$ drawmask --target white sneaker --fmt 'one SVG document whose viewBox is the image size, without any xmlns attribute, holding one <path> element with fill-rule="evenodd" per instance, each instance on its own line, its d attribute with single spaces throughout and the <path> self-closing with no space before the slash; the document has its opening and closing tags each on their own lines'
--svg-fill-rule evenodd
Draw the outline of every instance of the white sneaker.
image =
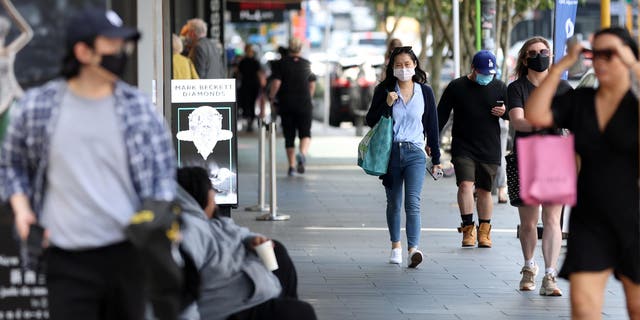
<svg viewBox="0 0 640 320">
<path fill-rule="evenodd" d="M 539 266 L 535 265 L 533 267 L 523 266 L 520 273 L 522 274 L 522 278 L 520 282 L 520 290 L 523 291 L 531 291 L 535 290 L 536 286 L 535 282 L 535 278 L 538 272 L 538 267 Z"/>
<path fill-rule="evenodd" d="M 423 255 L 421 251 L 416 249 L 410 251 L 409 256 L 409 263 L 408 268 L 416 268 L 423 260 Z"/>
<path fill-rule="evenodd" d="M 547 273 L 544 277 L 542 283 L 542 285 L 540 289 L 540 295 L 547 296 L 562 296 L 562 291 L 557 286 L 557 282 L 556 278 L 554 274 Z"/>
<path fill-rule="evenodd" d="M 389 263 L 392 264 L 401 264 L 402 262 L 402 249 L 400 248 L 395 248 L 391 250 L 391 254 L 389 259 Z"/>
</svg>

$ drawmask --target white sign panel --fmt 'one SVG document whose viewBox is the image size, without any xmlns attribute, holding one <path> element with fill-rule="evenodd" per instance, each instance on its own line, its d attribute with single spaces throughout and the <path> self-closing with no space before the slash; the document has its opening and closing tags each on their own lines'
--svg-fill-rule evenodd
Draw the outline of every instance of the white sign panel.
<svg viewBox="0 0 640 320">
<path fill-rule="evenodd" d="M 182 103 L 235 102 L 236 98 L 235 79 L 199 79 L 195 80 L 171 80 L 171 99 L 172 103 Z"/>
</svg>

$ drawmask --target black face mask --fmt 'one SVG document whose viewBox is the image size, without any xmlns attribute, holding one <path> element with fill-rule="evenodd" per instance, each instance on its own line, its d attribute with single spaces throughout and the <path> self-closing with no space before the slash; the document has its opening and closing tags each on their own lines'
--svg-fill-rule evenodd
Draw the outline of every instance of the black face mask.
<svg viewBox="0 0 640 320">
<path fill-rule="evenodd" d="M 547 56 L 544 57 L 539 54 L 534 58 L 527 58 L 527 67 L 532 70 L 538 72 L 542 72 L 548 69 L 550 64 L 550 58 L 551 57 Z"/>
<path fill-rule="evenodd" d="M 128 58 L 128 56 L 123 52 L 111 55 L 103 55 L 100 65 L 103 68 L 112 73 L 120 78 L 124 75 Z"/>
</svg>

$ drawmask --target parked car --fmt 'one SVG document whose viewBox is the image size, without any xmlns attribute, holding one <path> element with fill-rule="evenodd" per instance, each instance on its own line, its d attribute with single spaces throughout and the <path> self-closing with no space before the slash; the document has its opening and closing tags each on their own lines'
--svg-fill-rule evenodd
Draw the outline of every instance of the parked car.
<svg viewBox="0 0 640 320">
<path fill-rule="evenodd" d="M 377 76 L 380 71 L 381 65 L 372 65 L 365 60 L 359 59 L 344 59 L 335 65 L 330 75 L 330 109 L 329 124 L 332 126 L 339 126 L 343 122 L 351 122 L 355 124 L 358 116 L 364 116 L 369 108 L 377 80 Z"/>
<path fill-rule="evenodd" d="M 387 49 L 387 34 L 383 32 L 366 31 L 368 32 L 353 32 L 351 35 L 351 40 L 349 46 L 345 49 L 344 56 L 365 58 L 370 57 L 378 57 L 384 59 L 384 55 Z"/>
</svg>

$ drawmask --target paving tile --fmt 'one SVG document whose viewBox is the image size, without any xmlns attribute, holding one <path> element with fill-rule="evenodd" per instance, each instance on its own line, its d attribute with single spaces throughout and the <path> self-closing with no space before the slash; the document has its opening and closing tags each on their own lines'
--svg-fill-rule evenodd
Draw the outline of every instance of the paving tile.
<svg viewBox="0 0 640 320">
<path fill-rule="evenodd" d="M 454 230 L 460 224 L 456 198 L 455 180 L 446 178 L 436 182 L 426 178 L 422 196 L 422 217 L 421 248 L 426 257 L 418 269 L 406 269 L 406 262 L 402 265 L 388 265 L 389 239 L 386 223 L 384 190 L 377 178 L 365 175 L 355 164 L 355 149 L 360 139 L 352 134 L 341 136 L 346 129 L 324 131 L 315 127 L 306 174 L 300 177 L 286 178 L 286 158 L 282 149 L 283 141 L 278 139 L 277 161 L 278 213 L 291 214 L 291 220 L 280 222 L 255 221 L 258 214 L 243 210 L 257 202 L 257 142 L 255 136 L 242 134 L 239 138 L 239 208 L 232 211 L 232 216 L 239 224 L 283 242 L 287 248 L 298 272 L 300 297 L 313 305 L 320 320 L 387 320 L 412 319 L 416 320 L 517 319 L 570 319 L 569 283 L 559 279 L 559 285 L 565 295 L 561 297 L 542 297 L 536 292 L 521 292 L 517 289 L 522 261 L 520 244 L 514 233 L 518 222 L 517 209 L 507 205 L 495 205 L 492 219 L 494 248 L 460 248 L 461 235 Z M 607 285 L 602 319 L 627 319 L 623 287 L 612 278 Z M 539 264 L 543 263 L 539 241 L 534 258 Z M 402 243 L 406 248 L 406 233 L 402 230 Z M 563 247 L 560 264 L 565 251 Z"/>
</svg>

